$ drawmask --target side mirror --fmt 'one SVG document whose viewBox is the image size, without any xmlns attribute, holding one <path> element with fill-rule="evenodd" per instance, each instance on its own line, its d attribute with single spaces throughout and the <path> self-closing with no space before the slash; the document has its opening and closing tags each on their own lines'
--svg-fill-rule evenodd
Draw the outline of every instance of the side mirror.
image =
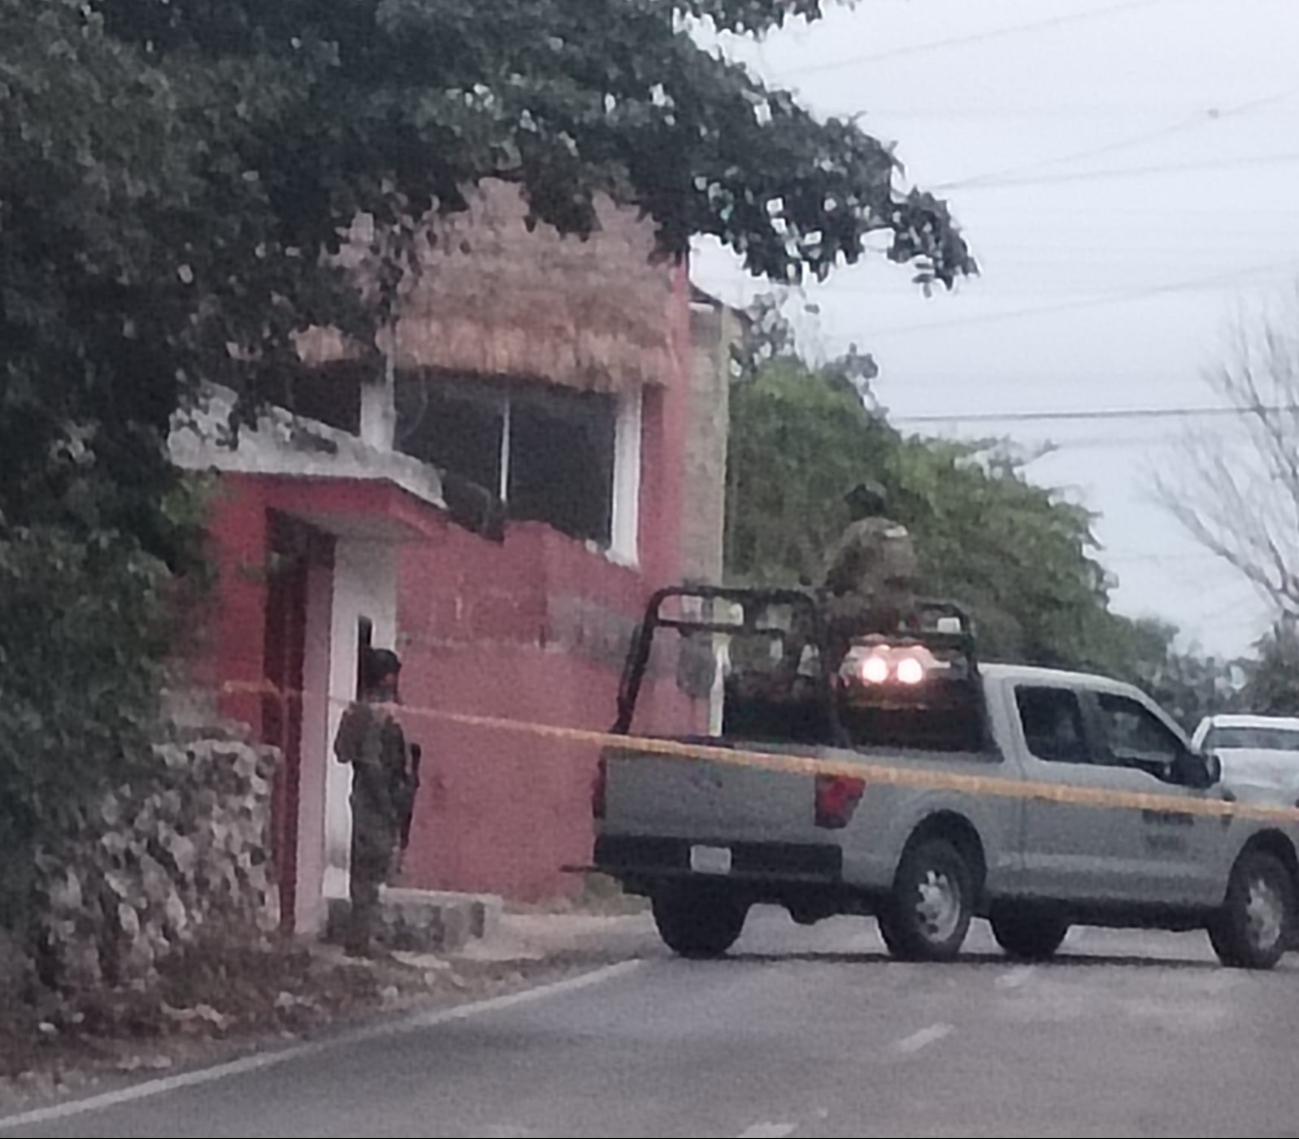
<svg viewBox="0 0 1299 1139">
<path fill-rule="evenodd" d="M 1219 784 L 1223 777 L 1223 766 L 1219 756 L 1212 752 L 1202 753 L 1191 751 L 1186 754 L 1178 765 L 1179 783 L 1196 790 L 1207 790 Z"/>
</svg>

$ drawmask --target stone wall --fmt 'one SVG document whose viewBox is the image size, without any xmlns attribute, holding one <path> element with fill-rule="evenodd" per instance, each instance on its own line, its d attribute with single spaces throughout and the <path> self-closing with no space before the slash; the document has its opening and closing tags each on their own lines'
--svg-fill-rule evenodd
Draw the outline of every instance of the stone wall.
<svg viewBox="0 0 1299 1139">
<path fill-rule="evenodd" d="M 272 792 L 278 757 L 275 751 L 250 743 L 245 736 L 226 730 L 175 732 L 174 738 L 156 748 L 156 768 L 104 795 L 92 811 L 82 834 L 65 851 L 44 851 L 39 858 L 39 968 L 45 981 L 66 992 L 91 991 L 107 985 L 148 985 L 165 959 L 204 935 L 244 937 L 272 931 L 279 923 L 271 865 Z"/>
</svg>

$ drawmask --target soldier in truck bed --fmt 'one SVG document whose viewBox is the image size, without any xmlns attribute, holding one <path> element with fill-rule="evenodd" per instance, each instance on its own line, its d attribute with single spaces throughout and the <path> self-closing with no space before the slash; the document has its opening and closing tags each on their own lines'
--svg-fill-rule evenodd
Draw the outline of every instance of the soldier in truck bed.
<svg viewBox="0 0 1299 1139">
<path fill-rule="evenodd" d="M 853 520 L 828 559 L 821 595 L 837 656 L 853 638 L 873 635 L 892 636 L 914 619 L 916 606 L 915 585 L 918 563 L 913 539 L 907 528 L 887 517 L 887 496 L 883 487 L 873 481 L 859 485 L 847 497 Z"/>
</svg>

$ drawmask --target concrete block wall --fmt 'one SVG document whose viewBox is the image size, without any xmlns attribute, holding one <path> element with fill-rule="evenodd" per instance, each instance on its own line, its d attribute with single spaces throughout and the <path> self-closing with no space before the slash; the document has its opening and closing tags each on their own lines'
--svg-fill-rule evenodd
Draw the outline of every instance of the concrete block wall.
<svg viewBox="0 0 1299 1139">
<path fill-rule="evenodd" d="M 741 333 L 740 321 L 731 309 L 719 304 L 697 301 L 691 308 L 692 357 L 689 378 L 689 417 L 685 443 L 685 502 L 682 519 L 682 569 L 687 580 L 705 583 L 720 583 L 724 574 L 727 473 L 730 418 L 731 355 Z"/>
</svg>

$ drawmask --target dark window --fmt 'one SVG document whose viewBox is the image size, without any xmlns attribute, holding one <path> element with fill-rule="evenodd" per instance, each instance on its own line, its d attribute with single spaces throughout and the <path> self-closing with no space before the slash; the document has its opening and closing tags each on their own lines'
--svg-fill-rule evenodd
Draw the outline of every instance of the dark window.
<svg viewBox="0 0 1299 1139">
<path fill-rule="evenodd" d="M 1099 701 L 1110 754 L 1114 762 L 1120 765 L 1137 767 L 1162 777 L 1169 777 L 1186 750 L 1176 735 L 1144 705 L 1130 698 L 1109 694 L 1102 694 Z"/>
<path fill-rule="evenodd" d="M 608 545 L 612 542 L 618 406 L 617 398 L 543 385 L 497 384 L 434 377 L 403 379 L 398 386 L 398 447 L 404 452 L 504 498 L 510 519 L 543 522 L 576 539 Z"/>
<path fill-rule="evenodd" d="M 362 699 L 366 694 L 366 664 L 368 653 L 374 646 L 374 626 L 372 620 L 367 617 L 360 617 L 358 625 L 357 693 L 357 698 Z"/>
<path fill-rule="evenodd" d="M 339 367 L 314 369 L 294 374 L 284 403 L 293 414 L 354 435 L 359 433 L 361 425 L 361 379 L 354 369 Z"/>
<path fill-rule="evenodd" d="M 510 428 L 511 443 L 508 505 L 511 518 L 548 523 L 571 537 L 607 545 L 612 539 L 612 527 L 617 405 L 612 397 L 549 389 L 529 389 L 512 396 Z"/>
<path fill-rule="evenodd" d="M 1090 763 L 1081 705 L 1077 694 L 1066 689 L 1054 688 L 1020 688 L 1017 693 L 1018 708 L 1029 751 L 1037 758 L 1047 762 L 1077 764 Z"/>
<path fill-rule="evenodd" d="M 488 385 L 437 380 L 413 379 L 399 382 L 397 392 L 397 446 L 405 453 L 476 484 L 496 495 L 500 495 L 506 415 L 505 392 Z"/>
</svg>

